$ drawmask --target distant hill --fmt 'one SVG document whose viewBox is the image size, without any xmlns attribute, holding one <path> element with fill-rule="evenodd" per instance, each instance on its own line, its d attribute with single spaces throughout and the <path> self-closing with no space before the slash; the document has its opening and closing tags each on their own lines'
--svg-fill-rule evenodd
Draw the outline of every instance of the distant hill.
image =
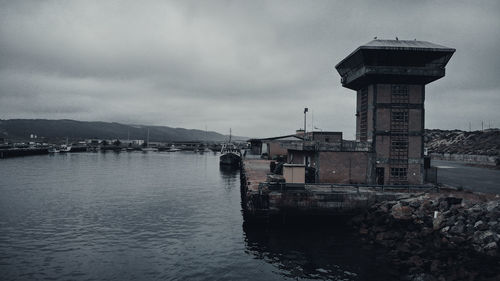
<svg viewBox="0 0 500 281">
<path fill-rule="evenodd" d="M 490 129 L 482 131 L 470 131 L 472 132 L 457 130 L 447 130 L 431 129 L 433 130 L 425 129 L 425 145 L 430 153 L 470 154 L 495 156 L 500 155 L 500 129 Z"/>
<path fill-rule="evenodd" d="M 218 142 L 226 140 L 229 137 L 216 132 L 181 128 L 174 128 L 163 126 L 130 125 L 117 123 L 103 122 L 93 122 L 69 120 L 65 119 L 61 120 L 31 119 L 18 119 L 0 120 L 0 138 L 13 141 L 29 140 L 31 134 L 36 134 L 39 138 L 43 138 L 48 141 L 54 141 L 68 138 L 72 140 L 97 138 L 95 139 L 146 139 L 148 128 L 150 141 L 213 141 Z M 244 140 L 247 138 L 241 137 L 232 137 L 236 140 Z"/>
</svg>

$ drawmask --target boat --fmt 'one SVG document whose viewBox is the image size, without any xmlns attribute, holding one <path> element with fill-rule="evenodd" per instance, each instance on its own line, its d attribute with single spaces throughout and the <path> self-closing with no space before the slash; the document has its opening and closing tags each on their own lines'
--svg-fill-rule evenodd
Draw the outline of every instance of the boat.
<svg viewBox="0 0 500 281">
<path fill-rule="evenodd" d="M 61 151 L 59 150 L 55 147 L 50 147 L 48 150 L 49 153 L 58 153 Z"/>
<path fill-rule="evenodd" d="M 231 129 L 230 131 L 229 142 L 223 144 L 221 149 L 220 164 L 220 165 L 236 167 L 240 167 L 241 165 L 241 153 L 239 149 L 231 142 Z"/>
<path fill-rule="evenodd" d="M 200 153 L 204 153 L 212 151 L 209 149 L 207 133 L 207 127 L 205 124 L 205 135 L 204 139 L 205 139 L 203 143 L 202 142 L 198 148 L 198 150 Z"/>
<path fill-rule="evenodd" d="M 84 152 L 88 151 L 88 149 L 86 145 L 72 145 L 71 147 L 71 151 L 69 152 Z"/>
<path fill-rule="evenodd" d="M 64 145 L 64 144 L 60 146 L 59 152 L 62 153 L 67 153 L 71 151 L 72 147 L 67 145 Z"/>
<path fill-rule="evenodd" d="M 200 153 L 210 152 L 211 151 L 208 147 L 208 144 L 204 143 L 203 143 L 198 147 L 197 151 Z"/>
<path fill-rule="evenodd" d="M 240 167 L 241 163 L 241 154 L 239 150 L 232 144 L 225 144 L 222 146 L 220 160 L 220 165 L 224 165 L 236 167 Z"/>
<path fill-rule="evenodd" d="M 165 150 L 168 152 L 174 152 L 181 151 L 181 149 L 174 147 L 176 146 L 172 144 L 169 149 Z"/>
<path fill-rule="evenodd" d="M 62 153 L 66 153 L 70 152 L 72 147 L 70 146 L 72 145 L 68 145 L 68 138 L 66 138 L 66 143 L 60 146 L 59 148 L 59 152 Z"/>
<path fill-rule="evenodd" d="M 149 140 L 149 127 L 147 131 L 147 136 L 146 147 L 142 148 L 143 153 L 144 152 L 157 151 L 159 150 L 156 148 L 150 147 Z"/>
</svg>

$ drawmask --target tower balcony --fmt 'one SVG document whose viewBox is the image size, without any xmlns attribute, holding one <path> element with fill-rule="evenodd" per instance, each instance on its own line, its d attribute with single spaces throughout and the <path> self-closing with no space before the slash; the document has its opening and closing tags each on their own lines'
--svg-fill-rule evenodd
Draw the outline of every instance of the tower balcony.
<svg viewBox="0 0 500 281">
<path fill-rule="evenodd" d="M 375 83 L 402 84 L 426 84 L 441 78 L 445 76 L 445 67 L 448 62 L 455 51 L 455 49 L 450 48 L 428 42 L 422 41 L 386 40 L 374 40 L 361 46 L 339 63 L 336 68 L 341 77 L 341 82 L 343 86 L 354 90 L 358 90 L 366 85 Z"/>
</svg>

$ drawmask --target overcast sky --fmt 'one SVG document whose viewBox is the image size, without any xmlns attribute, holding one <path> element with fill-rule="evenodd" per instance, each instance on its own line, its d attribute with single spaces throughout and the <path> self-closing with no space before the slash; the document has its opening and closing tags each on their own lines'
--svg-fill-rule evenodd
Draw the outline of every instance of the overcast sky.
<svg viewBox="0 0 500 281">
<path fill-rule="evenodd" d="M 0 1 L 0 119 L 23 118 L 71 119 L 93 121 L 110 121 L 127 123 L 205 129 L 226 133 L 232 128 L 234 135 L 260 137 L 290 134 L 303 125 L 303 107 L 309 107 L 308 123 L 323 130 L 344 131 L 344 138 L 355 138 L 355 92 L 340 86 L 340 77 L 333 67 L 357 47 L 372 40 L 374 36 L 385 39 L 414 39 L 427 41 L 458 49 L 447 66 L 445 77 L 428 85 L 426 91 L 426 128 L 468 129 L 470 121 L 473 129 L 481 129 L 481 120 L 500 128 L 500 1 L 367 1 L 99 1 Z"/>
</svg>

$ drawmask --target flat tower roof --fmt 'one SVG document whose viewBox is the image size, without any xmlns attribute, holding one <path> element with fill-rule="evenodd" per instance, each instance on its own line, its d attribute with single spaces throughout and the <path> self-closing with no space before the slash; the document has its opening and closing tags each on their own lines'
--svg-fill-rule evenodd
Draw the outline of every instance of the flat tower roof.
<svg viewBox="0 0 500 281">
<path fill-rule="evenodd" d="M 355 53 L 362 49 L 373 50 L 390 50 L 413 51 L 435 51 L 454 52 L 457 50 L 445 46 L 433 43 L 427 41 L 407 40 L 393 40 L 379 39 L 375 39 L 365 44 L 360 46 L 352 52 L 335 66 L 336 68 L 351 57 Z"/>
<path fill-rule="evenodd" d="M 390 40 L 376 39 L 358 47 L 335 66 L 341 77 L 342 86 L 355 90 L 357 90 L 371 83 L 408 84 L 427 84 L 440 78 L 445 76 L 445 67 L 453 54 L 456 50 L 448 47 L 425 41 L 409 40 Z"/>
<path fill-rule="evenodd" d="M 371 41 L 364 45 L 360 46 L 362 48 L 394 48 L 417 49 L 421 49 L 450 50 L 454 50 L 454 49 L 426 41 L 408 40 L 380 40 L 376 39 Z"/>
</svg>

